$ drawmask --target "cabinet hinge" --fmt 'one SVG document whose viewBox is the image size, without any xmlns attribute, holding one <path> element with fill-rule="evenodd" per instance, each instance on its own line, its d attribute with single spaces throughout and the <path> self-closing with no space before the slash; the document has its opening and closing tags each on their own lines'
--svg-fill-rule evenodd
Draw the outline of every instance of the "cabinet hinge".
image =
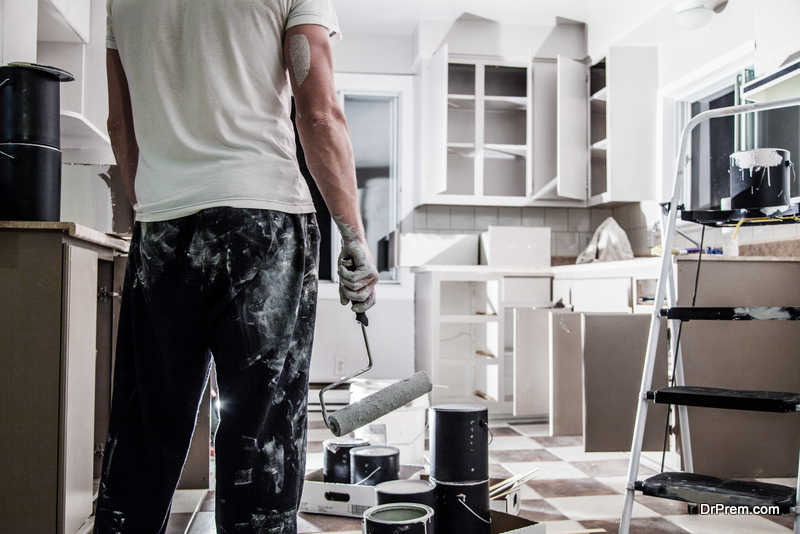
<svg viewBox="0 0 800 534">
<path fill-rule="evenodd" d="M 110 289 L 104 286 L 98 288 L 98 301 L 103 302 L 107 299 L 111 298 L 112 299 L 116 298 L 120 298 L 120 293 L 108 290 Z"/>
</svg>

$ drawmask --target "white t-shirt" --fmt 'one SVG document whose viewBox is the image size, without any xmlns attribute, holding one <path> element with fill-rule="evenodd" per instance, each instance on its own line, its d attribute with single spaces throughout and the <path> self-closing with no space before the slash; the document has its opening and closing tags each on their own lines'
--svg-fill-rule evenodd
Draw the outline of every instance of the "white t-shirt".
<svg viewBox="0 0 800 534">
<path fill-rule="evenodd" d="M 283 58 L 283 35 L 287 28 L 305 23 L 326 26 L 334 42 L 340 38 L 337 17 L 330 0 L 107 0 L 107 48 L 118 49 L 130 90 L 135 132 L 140 152 L 135 184 L 137 198 L 136 217 L 139 221 L 160 221 L 186 216 L 206 208 L 218 206 L 277 210 L 290 213 L 313 213 L 312 198 L 297 165 L 294 132 L 290 119 L 291 91 Z"/>
</svg>

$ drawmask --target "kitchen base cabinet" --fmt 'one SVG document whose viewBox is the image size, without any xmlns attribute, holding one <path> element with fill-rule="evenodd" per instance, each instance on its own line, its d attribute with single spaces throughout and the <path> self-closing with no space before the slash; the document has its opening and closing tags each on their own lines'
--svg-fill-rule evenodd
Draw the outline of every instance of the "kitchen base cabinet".
<svg viewBox="0 0 800 534">
<path fill-rule="evenodd" d="M 91 517 L 105 442 L 112 390 L 113 353 L 127 242 L 72 223 L 0 222 L 0 391 L 4 392 L 0 420 L 3 430 L 0 440 L 0 471 L 3 483 L 0 489 L 0 532 L 73 534 Z M 197 444 L 190 453 L 180 487 L 208 488 L 210 464 L 208 442 L 209 399 L 207 393 L 195 438 Z"/>
<path fill-rule="evenodd" d="M 436 387 L 431 392 L 432 404 L 464 403 L 486 405 L 493 415 L 540 416 L 535 406 L 525 404 L 531 411 L 519 412 L 516 398 L 527 398 L 528 392 L 518 391 L 514 384 L 518 377 L 517 370 L 530 355 L 517 353 L 507 345 L 507 311 L 523 307 L 551 307 L 551 277 L 549 270 L 511 269 L 482 266 L 425 266 L 414 269 L 415 275 L 416 369 L 427 371 Z"/>
</svg>

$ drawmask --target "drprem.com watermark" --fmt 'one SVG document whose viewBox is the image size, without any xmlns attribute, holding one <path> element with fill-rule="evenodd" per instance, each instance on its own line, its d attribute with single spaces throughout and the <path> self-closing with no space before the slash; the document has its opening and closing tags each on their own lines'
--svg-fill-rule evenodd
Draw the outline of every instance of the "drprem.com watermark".
<svg viewBox="0 0 800 534">
<path fill-rule="evenodd" d="M 779 506 L 755 506 L 751 507 L 747 506 L 729 506 L 721 504 L 699 504 L 699 511 L 700 515 L 777 515 L 781 514 Z"/>
</svg>

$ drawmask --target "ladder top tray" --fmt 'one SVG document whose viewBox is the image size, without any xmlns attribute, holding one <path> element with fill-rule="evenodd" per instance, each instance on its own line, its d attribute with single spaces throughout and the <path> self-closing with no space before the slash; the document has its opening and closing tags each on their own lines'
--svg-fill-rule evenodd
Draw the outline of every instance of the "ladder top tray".
<svg viewBox="0 0 800 534">
<path fill-rule="evenodd" d="M 751 512 L 754 507 L 775 506 L 780 514 L 787 514 L 795 503 L 795 488 L 768 483 L 716 478 L 711 476 L 693 473 L 665 472 L 645 480 L 636 482 L 636 490 L 642 491 L 644 495 L 681 501 L 689 503 L 738 507 L 747 507 Z"/>
<path fill-rule="evenodd" d="M 800 401 L 800 394 L 796 393 L 760 391 L 737 390 L 703 387 L 677 386 L 664 388 L 654 391 L 648 392 L 647 397 L 658 404 L 669 404 L 713 408 L 782 413 L 795 412 Z"/>
<path fill-rule="evenodd" d="M 770 209 L 744 209 L 722 210 L 681 210 L 680 216 L 682 220 L 689 221 L 699 224 L 718 227 L 727 226 L 757 226 L 769 224 L 789 224 L 800 222 L 800 204 L 791 204 L 793 205 Z"/>
<path fill-rule="evenodd" d="M 762 307 L 741 306 L 737 307 L 674 307 L 661 310 L 661 314 L 671 320 L 689 321 L 694 320 L 732 320 L 751 321 L 800 320 L 800 307 Z"/>
</svg>

